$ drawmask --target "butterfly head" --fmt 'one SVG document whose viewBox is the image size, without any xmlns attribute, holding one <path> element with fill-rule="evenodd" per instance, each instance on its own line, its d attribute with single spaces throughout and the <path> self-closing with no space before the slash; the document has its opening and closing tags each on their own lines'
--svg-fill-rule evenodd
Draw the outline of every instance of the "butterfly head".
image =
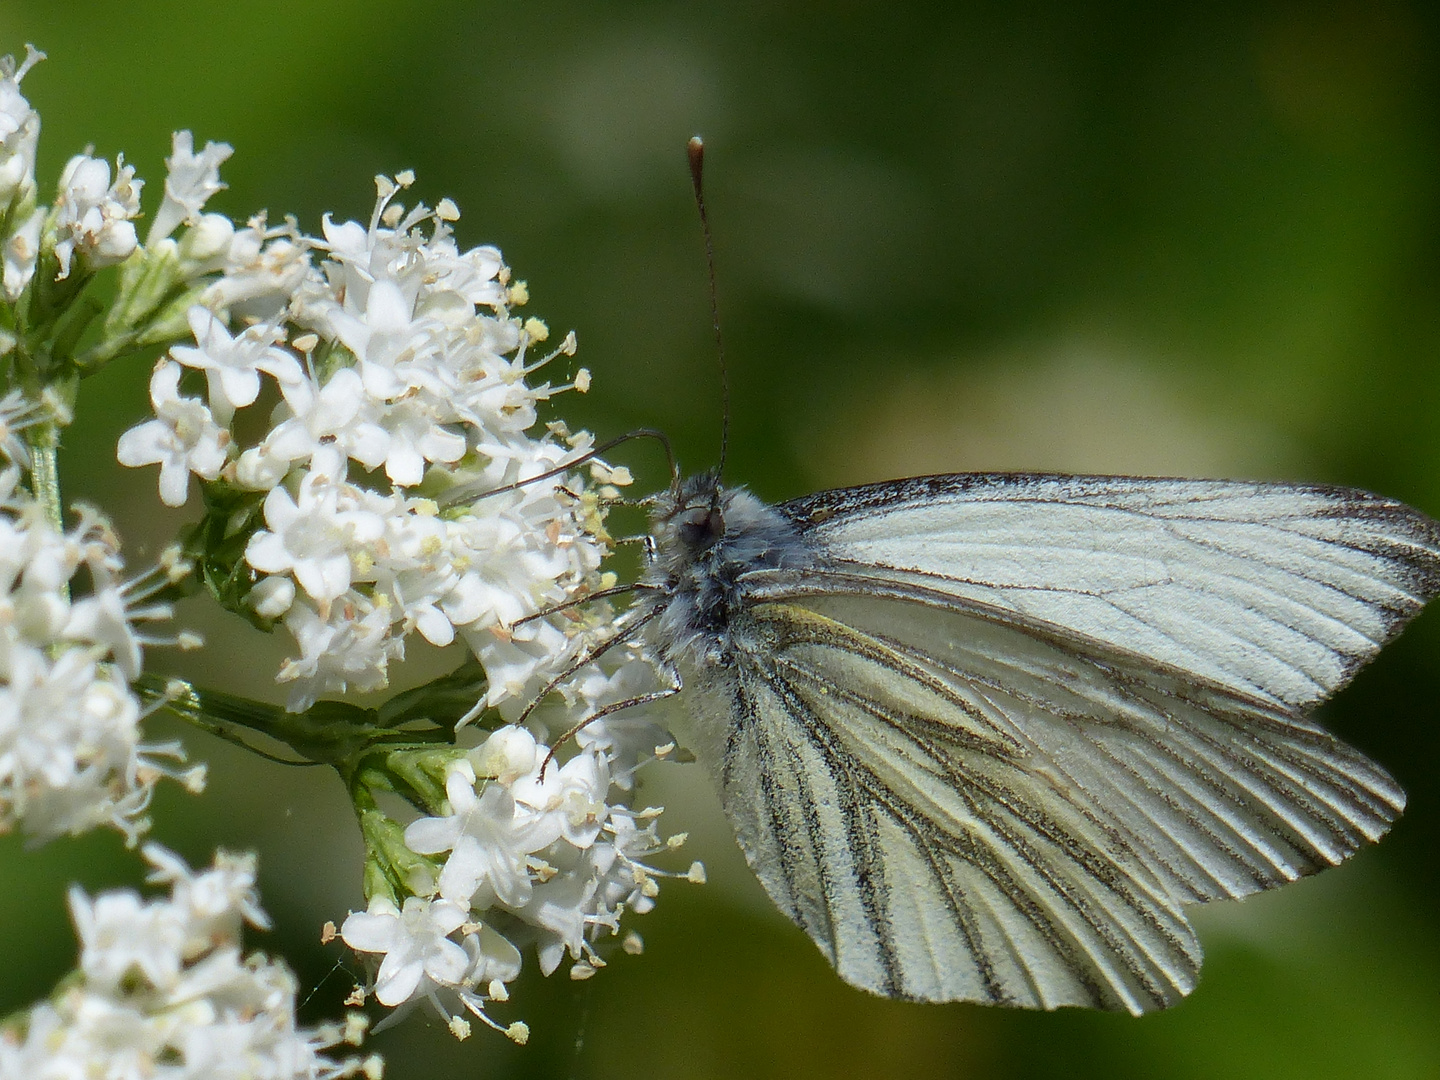
<svg viewBox="0 0 1440 1080">
<path fill-rule="evenodd" d="M 756 571 L 807 566 L 817 555 L 786 516 L 742 488 L 722 488 L 718 473 L 710 470 L 682 481 L 658 499 L 651 522 L 654 552 L 644 580 L 651 590 L 649 604 L 666 609 L 659 633 L 662 654 L 671 657 L 691 651 L 710 659 L 726 654 L 729 625 L 746 604 L 745 576 Z"/>
<path fill-rule="evenodd" d="M 659 499 L 652 517 L 652 532 L 662 549 L 683 553 L 691 558 L 711 549 L 724 535 L 726 527 L 725 514 L 727 494 L 720 486 L 718 471 L 708 470 L 680 481 L 677 486 Z"/>
</svg>

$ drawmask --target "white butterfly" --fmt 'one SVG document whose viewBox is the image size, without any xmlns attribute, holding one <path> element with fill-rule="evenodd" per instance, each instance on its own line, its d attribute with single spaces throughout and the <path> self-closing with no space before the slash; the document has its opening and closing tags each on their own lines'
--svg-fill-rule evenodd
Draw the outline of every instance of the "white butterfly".
<svg viewBox="0 0 1440 1080">
<path fill-rule="evenodd" d="M 1173 1004 L 1195 986 L 1201 951 L 1183 905 L 1248 895 L 1333 865 L 1384 833 L 1404 806 L 1404 794 L 1385 771 L 1317 726 L 1306 713 L 1346 683 L 1440 588 L 1440 526 L 1407 506 L 1351 489 L 1234 482 L 1032 475 L 940 475 L 823 493 L 771 507 L 705 473 L 662 495 L 653 518 L 654 554 L 627 627 L 647 635 L 679 684 L 747 860 L 776 904 L 808 933 L 846 981 L 881 995 L 927 1001 L 967 1000 L 1036 1008 L 1076 1005 L 1143 1012 Z"/>
</svg>

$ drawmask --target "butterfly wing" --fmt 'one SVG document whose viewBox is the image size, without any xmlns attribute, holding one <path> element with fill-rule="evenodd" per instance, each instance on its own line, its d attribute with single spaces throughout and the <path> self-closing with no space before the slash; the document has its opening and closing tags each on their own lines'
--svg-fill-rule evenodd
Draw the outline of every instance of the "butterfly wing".
<svg viewBox="0 0 1440 1080">
<path fill-rule="evenodd" d="M 1440 526 L 1406 505 L 1352 489 L 1200 480 L 978 474 L 926 477 L 818 494 L 780 507 L 835 566 L 897 584 L 911 583 L 1029 616 L 1245 694 L 1297 708 L 1313 705 L 1337 690 L 1440 588 Z"/>
<path fill-rule="evenodd" d="M 1436 588 L 1435 525 L 1407 508 L 1351 493 L 1195 482 L 954 477 L 830 493 L 784 506 L 822 555 L 814 568 L 746 574 L 747 613 L 732 629 L 737 667 L 729 674 L 734 711 L 721 763 L 722 792 L 742 845 L 771 897 L 812 936 L 848 981 L 878 993 L 927 1000 L 976 1000 L 1045 1008 L 1074 1004 L 1142 1012 L 1174 1002 L 1192 987 L 1201 954 L 1180 905 L 1206 899 L 1241 896 L 1334 863 L 1383 833 L 1403 805 L 1403 794 L 1382 770 L 1299 714 L 1304 678 L 1330 693 Z M 1178 596 L 1194 609 L 1189 622 L 1167 614 Z M 1060 508 L 1054 531 L 1042 518 Z"/>
</svg>

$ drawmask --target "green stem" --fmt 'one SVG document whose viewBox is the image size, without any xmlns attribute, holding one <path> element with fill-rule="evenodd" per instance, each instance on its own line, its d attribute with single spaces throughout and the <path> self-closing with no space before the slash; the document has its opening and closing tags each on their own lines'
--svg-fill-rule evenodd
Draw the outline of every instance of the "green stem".
<svg viewBox="0 0 1440 1080">
<path fill-rule="evenodd" d="M 291 713 L 281 707 L 221 691 L 199 688 L 185 682 L 183 693 L 177 697 L 172 692 L 176 681 L 145 673 L 136 683 L 149 698 L 166 700 L 169 711 L 201 729 L 236 741 L 236 729 L 244 729 L 281 742 L 310 762 L 331 765 L 349 780 L 366 756 L 377 750 L 414 749 L 451 743 L 452 733 L 443 728 L 397 731 L 379 725 L 374 711 L 336 701 L 323 701 L 300 713 Z"/>
<path fill-rule="evenodd" d="M 27 429 L 26 434 L 31 452 L 31 466 L 30 470 L 32 493 L 44 508 L 46 519 L 59 531 L 63 531 L 63 510 L 58 469 L 58 429 L 52 424 L 38 424 Z"/>
</svg>

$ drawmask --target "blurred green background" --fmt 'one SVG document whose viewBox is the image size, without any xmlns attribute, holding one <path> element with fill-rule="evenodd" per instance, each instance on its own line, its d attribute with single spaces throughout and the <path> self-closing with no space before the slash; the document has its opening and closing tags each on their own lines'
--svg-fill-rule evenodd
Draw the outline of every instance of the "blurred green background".
<svg viewBox="0 0 1440 1080">
<path fill-rule="evenodd" d="M 775 500 L 822 487 L 930 471 L 1021 468 L 1298 479 L 1368 486 L 1440 515 L 1440 32 L 1434 6 L 1381 3 L 1191 5 L 1037 4 L 462 2 L 110 2 L 3 0 L 0 52 L 34 42 L 51 55 L 23 84 L 43 118 L 42 182 L 87 144 L 137 163 L 155 201 L 173 128 L 235 145 L 218 207 L 241 219 L 263 206 L 317 231 L 321 214 L 368 215 L 374 172 L 416 168 L 421 198 L 457 200 L 464 243 L 496 242 L 531 288 L 533 313 L 578 334 L 595 389 L 560 401 L 563 416 L 607 436 L 644 424 L 668 429 L 691 468 L 714 462 L 720 412 L 699 238 L 684 165 L 683 140 L 702 131 L 734 400 L 730 477 Z M 508 1076 L 1440 1077 L 1440 615 L 1431 613 L 1324 710 L 1327 723 L 1397 773 L 1412 801 L 1391 837 L 1343 868 L 1250 902 L 1198 912 L 1208 957 L 1200 988 L 1180 1007 L 1147 1019 L 893 1004 L 845 988 L 751 882 L 698 769 L 657 772 L 644 797 L 665 802 L 711 868 L 710 886 L 666 885 L 658 911 L 636 923 L 649 947 L 584 984 L 527 978 L 502 1018 L 525 1017 L 535 1036 L 523 1050 L 485 1032 L 460 1045 L 420 1016 L 379 1038 L 393 1079 Z M 331 1014 L 350 981 L 317 928 L 359 903 L 359 842 L 334 778 L 268 764 L 187 732 L 191 753 L 212 763 L 212 787 L 201 799 L 164 793 L 154 835 L 201 862 L 216 843 L 259 849 L 265 902 L 278 928 L 255 943 L 286 955 L 315 993 L 306 1015 Z M 13 837 L 0 844 L 0 991 L 6 1011 L 42 994 L 74 960 L 62 890 L 136 881 L 137 859 L 106 835 L 25 852 Z M 138 565 L 181 520 L 159 512 L 153 470 L 127 475 L 112 462 L 114 437 L 143 414 L 146 362 L 95 378 L 64 452 L 69 493 L 114 509 Z M 190 607 L 214 647 L 182 671 L 272 697 L 277 645 Z M 631 463 L 652 482 L 661 475 L 640 449 Z"/>
</svg>

